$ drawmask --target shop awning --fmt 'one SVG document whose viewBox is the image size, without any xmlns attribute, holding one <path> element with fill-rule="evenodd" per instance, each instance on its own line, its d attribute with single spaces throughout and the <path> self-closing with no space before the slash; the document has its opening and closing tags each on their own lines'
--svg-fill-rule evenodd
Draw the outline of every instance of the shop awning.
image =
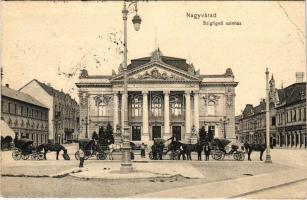
<svg viewBox="0 0 307 200">
<path fill-rule="evenodd" d="M 10 137 L 15 138 L 15 132 L 9 127 L 5 121 L 1 120 L 1 125 L 0 123 L 1 127 L 1 136 L 5 137 L 8 136 L 12 136 Z"/>
</svg>

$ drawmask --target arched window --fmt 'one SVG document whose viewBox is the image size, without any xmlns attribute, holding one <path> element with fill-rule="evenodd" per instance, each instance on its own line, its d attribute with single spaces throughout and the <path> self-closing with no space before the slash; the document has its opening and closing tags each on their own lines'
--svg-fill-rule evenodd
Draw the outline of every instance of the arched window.
<svg viewBox="0 0 307 200">
<path fill-rule="evenodd" d="M 214 101 L 210 101 L 208 102 L 207 111 L 208 115 L 215 115 L 215 102 Z"/>
<path fill-rule="evenodd" d="M 138 117 L 142 116 L 142 97 L 140 96 L 136 96 L 132 98 L 131 105 L 131 113 L 132 117 Z"/>
<path fill-rule="evenodd" d="M 171 114 L 175 116 L 179 116 L 183 114 L 182 113 L 183 103 L 182 98 L 181 98 L 178 96 L 171 96 L 170 98 L 170 102 Z"/>
<path fill-rule="evenodd" d="M 162 98 L 159 96 L 154 96 L 156 97 L 153 97 L 152 101 L 152 105 L 151 112 L 152 110 L 152 115 L 156 117 L 161 116 L 162 116 Z"/>
</svg>

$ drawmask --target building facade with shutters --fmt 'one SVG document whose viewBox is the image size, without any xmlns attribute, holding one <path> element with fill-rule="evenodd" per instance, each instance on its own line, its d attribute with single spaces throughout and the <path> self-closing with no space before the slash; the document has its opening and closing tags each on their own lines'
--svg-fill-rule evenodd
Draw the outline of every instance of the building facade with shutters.
<svg viewBox="0 0 307 200">
<path fill-rule="evenodd" d="M 21 88 L 19 91 L 26 93 L 30 95 L 35 93 L 35 98 L 37 99 L 49 108 L 50 111 L 48 120 L 49 122 L 49 136 L 48 138 L 50 143 L 63 143 L 68 141 L 77 140 L 79 135 L 79 106 L 77 102 L 68 94 L 58 90 L 54 88 L 49 84 L 43 83 L 35 79 L 34 79 Z"/>
<path fill-rule="evenodd" d="M 147 142 L 151 141 L 155 138 L 162 138 L 166 139 L 174 135 L 182 141 L 190 142 L 191 135 L 197 134 L 199 128 L 203 126 L 208 130 L 213 130 L 215 137 L 223 138 L 225 129 L 227 139 L 235 139 L 235 133 L 234 115 L 235 107 L 235 88 L 239 82 L 235 82 L 232 70 L 229 67 L 224 74 L 210 75 L 203 75 L 198 71 L 195 70 L 192 64 L 188 64 L 185 59 L 163 56 L 159 49 L 153 52 L 151 56 L 137 59 L 133 59 L 127 68 L 128 84 L 128 114 L 130 139 L 133 141 L 140 141 Z M 115 130 L 123 132 L 123 116 L 122 101 L 124 88 L 123 81 L 123 68 L 120 66 L 117 74 L 113 71 L 112 75 L 89 75 L 87 71 L 83 70 L 76 85 L 79 89 L 81 128 L 81 136 L 90 138 L 94 131 L 98 132 L 100 126 L 106 126 L 109 122 Z M 228 119 L 227 124 L 222 123 L 221 119 Z"/>
<path fill-rule="evenodd" d="M 270 107 L 270 138 L 273 146 L 281 148 L 306 148 L 307 144 L 306 119 L 306 82 L 304 82 L 303 76 L 304 76 L 302 72 L 296 72 L 296 83 L 292 84 L 285 88 L 276 89 L 273 76 L 270 81 Z M 258 106 L 254 106 L 248 103 L 245 107 L 242 114 L 236 117 L 238 129 L 237 135 L 240 142 L 257 143 L 264 143 L 266 136 L 266 126 L 265 103 L 263 99 Z"/>
<path fill-rule="evenodd" d="M 48 142 L 48 125 L 48 117 L 49 111 L 48 107 L 43 104 L 39 101 L 31 96 L 25 93 L 12 89 L 7 86 L 1 86 L 1 119 L 14 131 L 15 135 L 18 139 L 25 138 L 32 139 L 35 146 Z M 4 137 L 7 133 L 1 133 Z"/>
</svg>

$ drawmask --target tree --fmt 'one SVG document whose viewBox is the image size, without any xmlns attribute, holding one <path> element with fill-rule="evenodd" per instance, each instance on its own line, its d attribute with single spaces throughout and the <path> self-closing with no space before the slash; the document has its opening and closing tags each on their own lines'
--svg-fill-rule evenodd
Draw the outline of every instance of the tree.
<svg viewBox="0 0 307 200">
<path fill-rule="evenodd" d="M 201 129 L 199 129 L 199 140 L 202 144 L 206 142 L 206 133 L 205 128 L 203 125 Z"/>
<path fill-rule="evenodd" d="M 106 139 L 108 143 L 109 144 L 113 144 L 114 142 L 113 128 L 110 123 L 108 123 L 106 129 Z"/>
<path fill-rule="evenodd" d="M 100 144 L 105 144 L 106 142 L 106 134 L 104 130 L 104 128 L 102 125 L 99 129 L 99 131 L 98 140 Z"/>
</svg>

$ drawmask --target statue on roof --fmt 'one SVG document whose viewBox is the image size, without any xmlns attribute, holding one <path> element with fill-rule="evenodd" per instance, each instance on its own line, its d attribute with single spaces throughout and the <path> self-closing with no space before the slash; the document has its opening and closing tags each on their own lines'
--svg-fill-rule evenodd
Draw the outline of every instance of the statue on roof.
<svg viewBox="0 0 307 200">
<path fill-rule="evenodd" d="M 234 75 L 231 68 L 227 68 L 225 74 L 226 77 L 230 76 L 231 77 L 235 76 Z"/>
<path fill-rule="evenodd" d="M 123 71 L 123 63 L 121 63 L 118 68 L 118 73 L 122 73 Z"/>
<path fill-rule="evenodd" d="M 80 73 L 79 79 L 86 78 L 88 77 L 88 71 L 86 69 L 82 69 Z"/>
<path fill-rule="evenodd" d="M 152 51 L 151 57 L 151 61 L 161 61 L 162 54 L 159 48 L 157 49 L 153 52 Z"/>
</svg>

